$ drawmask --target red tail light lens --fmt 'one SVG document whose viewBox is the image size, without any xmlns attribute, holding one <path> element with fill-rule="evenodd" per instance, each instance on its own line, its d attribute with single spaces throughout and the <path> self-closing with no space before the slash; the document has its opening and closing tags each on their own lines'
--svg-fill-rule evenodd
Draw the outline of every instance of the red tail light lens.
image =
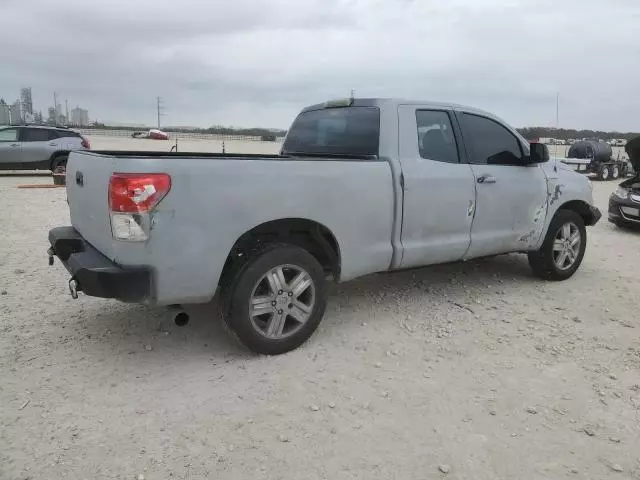
<svg viewBox="0 0 640 480">
<path fill-rule="evenodd" d="M 171 178 L 168 174 L 162 173 L 149 173 L 145 174 L 125 173 L 113 173 L 109 182 L 108 194 L 110 211 L 114 212 L 131 213 L 142 213 L 152 211 L 167 194 L 171 187 Z"/>
<path fill-rule="evenodd" d="M 83 148 L 90 149 L 90 145 L 89 141 L 85 138 L 83 136 L 81 143 L 81 145 Z"/>
</svg>

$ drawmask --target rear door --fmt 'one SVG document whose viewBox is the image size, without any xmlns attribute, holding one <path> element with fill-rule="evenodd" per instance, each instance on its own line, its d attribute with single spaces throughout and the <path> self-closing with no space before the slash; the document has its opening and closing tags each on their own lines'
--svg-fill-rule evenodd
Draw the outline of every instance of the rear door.
<svg viewBox="0 0 640 480">
<path fill-rule="evenodd" d="M 460 260 L 469 248 L 475 198 L 474 178 L 469 164 L 461 160 L 461 139 L 451 111 L 423 108 L 403 104 L 399 109 L 399 153 L 403 178 L 403 217 L 401 238 L 403 247 L 402 268 Z"/>
<path fill-rule="evenodd" d="M 21 144 L 19 141 L 19 133 L 18 128 L 5 128 L 0 130 L 0 169 L 20 168 L 21 160 Z"/>
<path fill-rule="evenodd" d="M 507 127 L 495 119 L 473 113 L 457 112 L 476 184 L 476 209 L 471 232 L 471 245 L 466 256 L 468 258 L 525 250 L 536 243 L 542 232 L 547 206 L 547 180 L 542 168 L 539 164 L 527 165 L 522 162 L 527 153 L 528 146 Z"/>
<path fill-rule="evenodd" d="M 60 140 L 55 132 L 51 129 L 22 127 L 21 131 L 22 149 L 22 157 L 25 167 L 40 168 L 50 168 L 49 163 L 52 153 L 58 150 L 58 146 Z"/>
</svg>

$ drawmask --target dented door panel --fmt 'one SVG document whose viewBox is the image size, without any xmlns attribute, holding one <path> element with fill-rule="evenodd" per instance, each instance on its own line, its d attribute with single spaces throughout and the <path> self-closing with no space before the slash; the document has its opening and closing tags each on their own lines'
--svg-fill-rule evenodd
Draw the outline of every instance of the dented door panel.
<svg viewBox="0 0 640 480">
<path fill-rule="evenodd" d="M 470 165 L 476 178 L 477 190 L 476 209 L 471 232 L 471 245 L 466 257 L 470 258 L 508 252 L 529 250 L 535 246 L 544 229 L 547 207 L 547 199 L 548 195 L 546 177 L 542 169 L 538 166 Z M 489 175 L 495 178 L 495 183 L 487 184 L 477 180 Z"/>
</svg>

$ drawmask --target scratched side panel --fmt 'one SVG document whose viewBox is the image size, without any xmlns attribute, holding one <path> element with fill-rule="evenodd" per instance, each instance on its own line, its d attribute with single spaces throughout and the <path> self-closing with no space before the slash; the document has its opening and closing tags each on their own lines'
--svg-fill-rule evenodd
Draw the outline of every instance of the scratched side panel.
<svg viewBox="0 0 640 480">
<path fill-rule="evenodd" d="M 580 201 L 593 206 L 593 197 L 589 179 L 585 176 L 572 170 L 568 167 L 560 162 L 552 159 L 541 166 L 547 177 L 548 191 L 548 207 L 544 220 L 542 233 L 535 243 L 529 249 L 535 250 L 541 247 L 548 229 L 550 223 L 557 211 L 564 205 L 572 201 Z"/>
</svg>

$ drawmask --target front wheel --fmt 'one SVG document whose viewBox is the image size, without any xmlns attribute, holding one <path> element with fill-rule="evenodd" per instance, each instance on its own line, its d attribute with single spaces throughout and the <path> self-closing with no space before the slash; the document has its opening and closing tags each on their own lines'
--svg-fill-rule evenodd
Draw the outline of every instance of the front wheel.
<svg viewBox="0 0 640 480">
<path fill-rule="evenodd" d="M 249 260 L 234 276 L 228 288 L 223 291 L 223 318 L 228 327 L 245 346 L 256 353 L 274 355 L 285 353 L 300 346 L 313 334 L 323 317 L 327 301 L 327 288 L 324 270 L 316 258 L 300 247 L 281 244 L 268 247 Z"/>
<path fill-rule="evenodd" d="M 534 274 L 542 279 L 558 281 L 570 278 L 579 267 L 585 254 L 587 239 L 584 221 L 580 215 L 570 210 L 559 210 L 551 221 L 544 241 L 541 248 L 537 251 L 528 253 L 528 260 Z"/>
</svg>

